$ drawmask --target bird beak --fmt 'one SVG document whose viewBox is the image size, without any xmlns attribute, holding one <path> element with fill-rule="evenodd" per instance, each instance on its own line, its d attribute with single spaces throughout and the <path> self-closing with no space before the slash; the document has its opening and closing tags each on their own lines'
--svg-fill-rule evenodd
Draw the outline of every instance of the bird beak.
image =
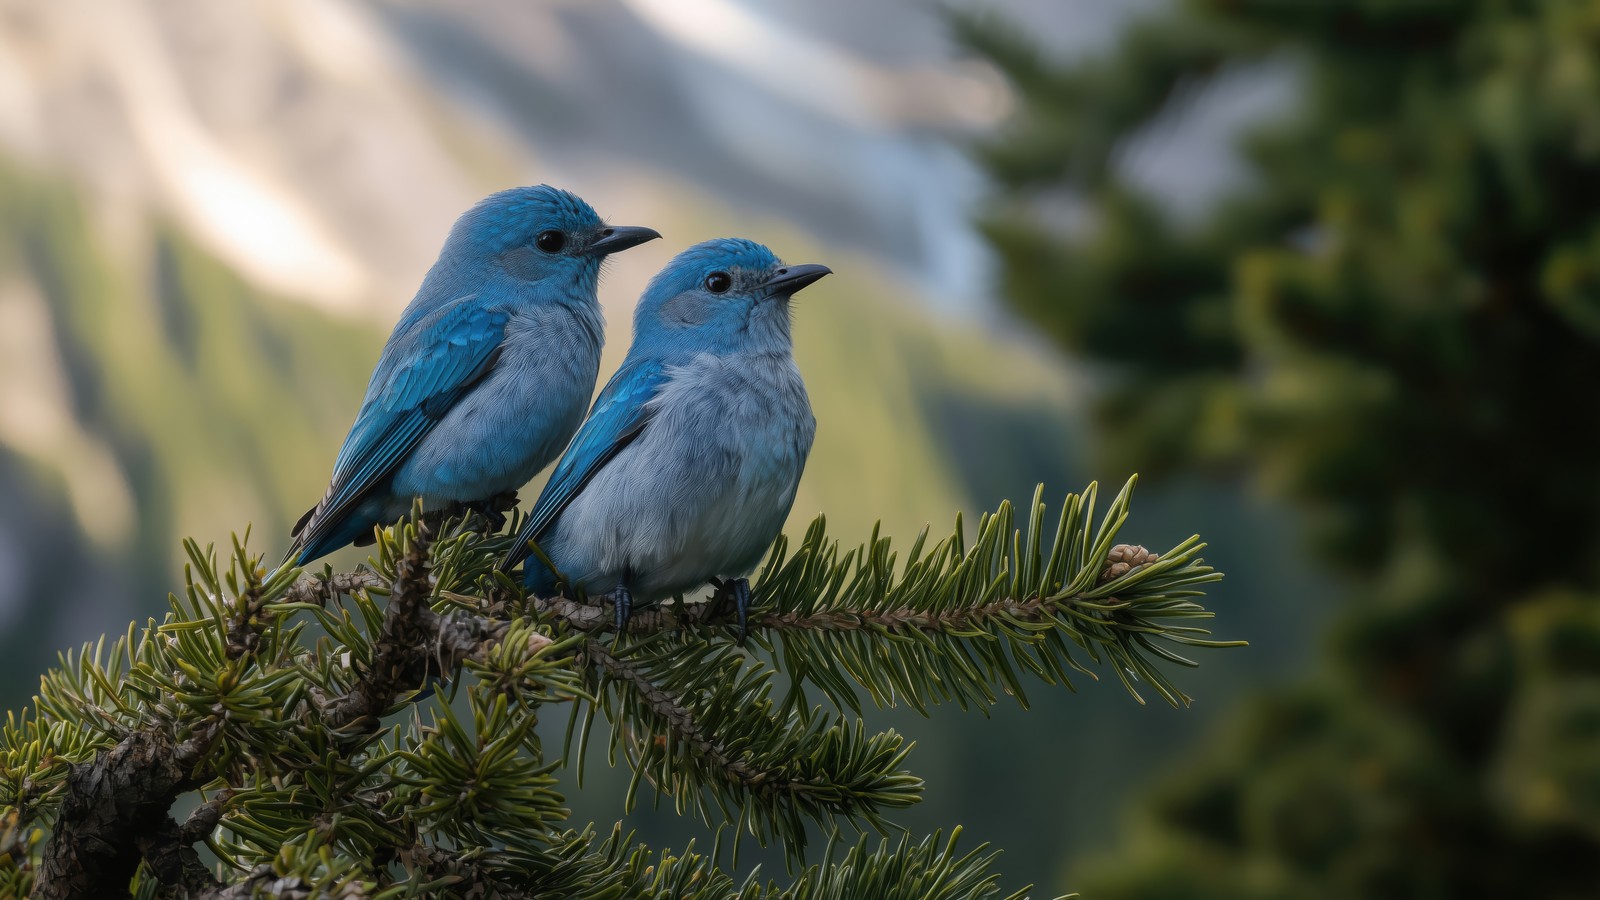
<svg viewBox="0 0 1600 900">
<path fill-rule="evenodd" d="M 808 264 L 782 267 L 763 285 L 774 296 L 790 296 L 825 276 L 833 273 L 831 269 L 823 265 Z"/>
<path fill-rule="evenodd" d="M 648 227 L 624 226 L 607 226 L 600 231 L 597 239 L 589 246 L 587 253 L 591 255 L 605 255 L 625 250 L 661 237 L 660 233 Z"/>
</svg>

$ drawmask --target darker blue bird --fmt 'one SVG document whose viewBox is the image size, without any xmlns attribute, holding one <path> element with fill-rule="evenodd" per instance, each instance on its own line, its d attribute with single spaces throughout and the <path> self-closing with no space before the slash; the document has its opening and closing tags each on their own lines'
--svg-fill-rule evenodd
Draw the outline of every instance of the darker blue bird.
<svg viewBox="0 0 1600 900">
<path fill-rule="evenodd" d="M 557 456 L 579 426 L 597 378 L 604 329 L 596 294 L 601 263 L 607 255 L 661 236 L 650 228 L 607 226 L 586 202 L 567 192 L 543 185 L 510 189 L 488 197 L 459 218 L 417 294 L 401 316 L 384 349 L 355 422 L 338 455 L 327 494 L 297 522 L 285 563 L 303 564 L 351 543 L 370 543 L 374 526 L 399 519 L 418 496 L 429 509 L 479 502 L 520 487 Z"/>
<path fill-rule="evenodd" d="M 831 272 L 826 266 L 785 266 L 765 247 L 743 239 L 702 242 L 679 255 L 651 282 L 637 307 L 632 347 L 618 372 L 612 377 L 536 503 L 503 567 L 511 568 L 535 541 L 561 576 L 534 557 L 526 562 L 524 582 L 532 592 L 549 596 L 561 581 L 590 595 L 613 594 L 619 632 L 634 604 L 650 604 L 705 583 L 729 578 L 743 629 L 750 591 L 743 576 L 758 564 L 788 516 L 814 435 L 815 421 L 792 351 L 789 302 L 794 293 Z"/>
</svg>

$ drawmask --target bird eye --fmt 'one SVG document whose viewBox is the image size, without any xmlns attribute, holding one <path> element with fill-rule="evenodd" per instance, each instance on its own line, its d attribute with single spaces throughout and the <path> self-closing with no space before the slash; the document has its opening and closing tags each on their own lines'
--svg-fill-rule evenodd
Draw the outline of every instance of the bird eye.
<svg viewBox="0 0 1600 900">
<path fill-rule="evenodd" d="M 537 235 L 535 242 L 538 249 L 547 253 L 557 253 L 566 245 L 566 236 L 558 230 L 548 230 Z"/>
<path fill-rule="evenodd" d="M 726 292 L 731 288 L 732 282 L 732 278 L 727 272 L 717 271 L 708 275 L 704 282 L 706 289 L 713 293 L 721 294 Z"/>
</svg>

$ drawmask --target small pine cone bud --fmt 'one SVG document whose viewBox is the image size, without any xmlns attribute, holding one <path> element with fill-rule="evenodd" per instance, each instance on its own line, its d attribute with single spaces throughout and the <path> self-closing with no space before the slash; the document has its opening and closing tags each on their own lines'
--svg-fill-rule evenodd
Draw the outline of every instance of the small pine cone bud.
<svg viewBox="0 0 1600 900">
<path fill-rule="evenodd" d="M 1149 551 L 1145 547 L 1137 545 L 1120 544 L 1113 547 L 1108 554 L 1099 580 L 1103 583 L 1123 576 L 1137 568 L 1159 560 L 1159 554 Z"/>
</svg>

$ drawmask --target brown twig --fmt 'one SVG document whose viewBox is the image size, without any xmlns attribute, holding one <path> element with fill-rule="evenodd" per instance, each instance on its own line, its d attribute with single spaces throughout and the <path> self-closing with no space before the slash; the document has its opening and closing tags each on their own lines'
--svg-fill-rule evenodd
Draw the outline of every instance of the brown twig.
<svg viewBox="0 0 1600 900">
<path fill-rule="evenodd" d="M 364 570 L 335 574 L 329 577 L 305 575 L 290 587 L 283 598 L 283 602 L 291 602 L 313 604 L 324 606 L 338 596 L 352 594 L 359 590 L 383 587 L 387 583 L 378 574 Z"/>
<path fill-rule="evenodd" d="M 430 607 L 431 587 L 428 580 L 428 553 L 433 532 L 423 523 L 418 523 L 415 536 L 402 551 L 395 564 L 395 575 L 380 632 L 375 641 L 373 659 L 359 674 L 354 684 L 342 695 L 319 703 L 319 711 L 328 728 L 337 732 L 353 725 L 362 733 L 377 730 L 379 718 L 402 692 L 421 688 L 429 673 L 430 656 L 427 649 L 438 636 L 438 621 Z"/>
<path fill-rule="evenodd" d="M 317 704 L 326 726 L 335 731 L 346 730 L 369 733 L 377 729 L 380 717 L 402 696 L 422 688 L 431 676 L 448 676 L 467 658 L 478 658 L 503 637 L 512 623 L 492 620 L 461 611 L 441 616 L 432 611 L 428 564 L 432 533 L 424 524 L 419 524 L 416 537 L 396 560 L 396 571 L 379 635 L 375 639 L 373 661 L 359 672 L 356 682 L 340 697 L 320 700 Z M 382 582 L 374 576 L 359 581 L 362 587 L 374 587 Z M 354 572 L 343 583 L 357 584 Z"/>
<path fill-rule="evenodd" d="M 449 886 L 450 896 L 495 898 L 499 900 L 530 900 L 538 894 L 518 888 L 507 879 L 479 865 L 477 858 L 457 852 L 447 852 L 435 847 L 418 845 L 401 853 L 400 858 L 404 864 L 423 873 L 429 882 L 442 881 Z"/>
<path fill-rule="evenodd" d="M 217 885 L 206 890 L 193 893 L 197 900 L 247 900 L 258 897 L 270 897 L 276 900 L 306 900 L 313 895 L 315 887 L 299 877 L 279 877 L 269 863 L 255 867 L 243 880 L 226 886 Z M 363 893 L 347 891 L 340 894 L 319 894 L 319 896 L 332 896 L 348 898 L 362 897 Z"/>
<path fill-rule="evenodd" d="M 1080 597 L 1048 598 L 1037 595 L 1023 599 L 1001 598 L 985 604 L 933 612 L 905 607 L 884 609 L 831 610 L 804 615 L 793 613 L 755 615 L 750 618 L 750 629 L 770 631 L 853 631 L 869 629 L 940 631 L 961 630 L 1000 616 L 1036 623 L 1054 611 L 1073 605 Z M 644 634 L 701 626 L 736 626 L 736 612 L 714 599 L 701 602 L 661 606 L 634 612 L 625 629 L 631 634 Z M 576 630 L 590 632 L 609 629 L 614 621 L 612 601 L 603 595 L 586 604 L 562 597 L 529 599 L 536 612 L 558 618 Z M 1160 558 L 1142 548 L 1117 545 L 1107 563 L 1100 581 L 1109 581 Z"/>
</svg>

